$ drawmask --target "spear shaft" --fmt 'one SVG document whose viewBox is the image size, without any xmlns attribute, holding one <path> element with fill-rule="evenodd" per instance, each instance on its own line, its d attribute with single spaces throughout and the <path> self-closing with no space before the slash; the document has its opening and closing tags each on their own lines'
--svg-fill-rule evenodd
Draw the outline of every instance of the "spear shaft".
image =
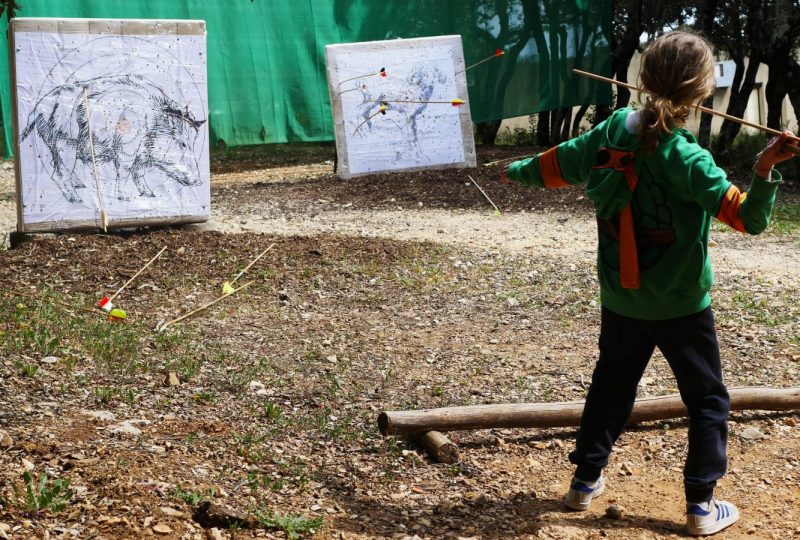
<svg viewBox="0 0 800 540">
<path fill-rule="evenodd" d="M 750 127 L 754 128 L 775 136 L 780 136 L 783 132 L 756 123 L 750 122 L 746 120 L 699 105 L 695 105 L 696 110 L 718 116 L 731 121 Z M 646 90 L 627 83 L 588 72 L 573 68 L 573 72 L 579 75 L 600 81 L 624 87 L 636 91 L 650 93 Z M 794 139 L 800 141 L 800 138 L 793 136 Z"/>
</svg>

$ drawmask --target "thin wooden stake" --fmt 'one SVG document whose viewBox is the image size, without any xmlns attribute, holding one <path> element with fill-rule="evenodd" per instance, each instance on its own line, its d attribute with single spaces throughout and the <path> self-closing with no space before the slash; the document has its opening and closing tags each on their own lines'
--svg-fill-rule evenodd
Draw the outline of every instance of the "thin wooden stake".
<svg viewBox="0 0 800 540">
<path fill-rule="evenodd" d="M 237 281 L 252 265 L 256 263 L 259 259 L 277 244 L 273 243 L 264 250 L 256 257 L 241 271 L 236 275 L 230 283 L 231 285 Z"/>
<path fill-rule="evenodd" d="M 125 283 L 110 297 L 109 296 L 109 301 L 113 300 L 117 296 L 140 274 L 166 250 L 167 246 L 165 246 L 151 259 L 137 272 Z"/>
<path fill-rule="evenodd" d="M 85 109 L 87 123 L 88 137 L 93 171 L 98 199 L 100 215 L 103 231 L 107 233 L 107 227 L 108 223 L 107 216 L 105 212 L 104 204 L 97 170 L 93 142 L 91 122 L 91 115 L 89 110 L 88 97 L 88 91 L 85 85 L 83 89 Z"/>
<path fill-rule="evenodd" d="M 256 281 L 250 281 L 238 288 L 234 289 L 230 292 L 225 294 L 206 304 L 180 317 L 162 324 L 158 330 L 163 331 L 169 326 L 178 322 L 179 322 L 208 308 L 230 296 L 244 289 Z"/>
<path fill-rule="evenodd" d="M 531 153 L 526 155 L 514 156 L 515 157 L 505 158 L 485 163 L 484 166 L 490 166 L 508 161 L 513 161 L 518 159 L 532 157 Z"/>
<path fill-rule="evenodd" d="M 734 122 L 763 131 L 774 136 L 780 136 L 782 132 L 769 127 L 747 121 L 746 120 L 699 105 L 695 105 L 696 109 L 709 114 L 715 115 Z M 575 74 L 616 85 L 640 92 L 651 93 L 646 90 L 620 81 L 577 69 L 572 69 Z M 800 138 L 793 136 L 793 139 L 800 141 Z"/>
<path fill-rule="evenodd" d="M 498 214 L 502 213 L 499 209 L 488 196 L 485 192 L 472 177 L 468 173 L 468 177 L 472 182 L 479 190 L 495 209 Z"/>
</svg>

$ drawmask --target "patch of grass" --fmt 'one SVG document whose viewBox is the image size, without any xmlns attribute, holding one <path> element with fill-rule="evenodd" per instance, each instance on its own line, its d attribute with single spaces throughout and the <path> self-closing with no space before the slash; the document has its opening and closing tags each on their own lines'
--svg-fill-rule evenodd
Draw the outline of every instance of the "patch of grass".
<svg viewBox="0 0 800 540">
<path fill-rule="evenodd" d="M 771 327 L 778 327 L 792 322 L 791 314 L 784 309 L 782 312 L 774 313 L 765 299 L 756 299 L 749 291 L 742 291 L 732 295 L 730 299 L 733 305 L 732 309 L 736 319 L 740 319 L 742 315 L 749 316 L 756 322 L 763 325 Z"/>
<path fill-rule="evenodd" d="M 800 230 L 800 204 L 779 203 L 775 208 L 771 224 L 771 229 L 784 234 L 797 234 Z"/>
<path fill-rule="evenodd" d="M 212 404 L 216 401 L 216 395 L 210 391 L 202 390 L 194 393 L 193 399 L 199 403 Z"/>
<path fill-rule="evenodd" d="M 94 395 L 95 399 L 98 403 L 105 404 L 109 403 L 118 393 L 117 389 L 110 387 L 94 387 Z"/>
<path fill-rule="evenodd" d="M 184 490 L 180 485 L 176 485 L 173 491 L 172 496 L 176 499 L 186 504 L 194 507 L 198 505 L 203 499 L 202 495 L 195 491 L 188 490 Z"/>
<path fill-rule="evenodd" d="M 31 378 L 35 377 L 35 376 L 38 371 L 38 365 L 32 364 L 17 361 L 15 363 L 21 374 L 23 376 L 27 378 Z"/>
<path fill-rule="evenodd" d="M 284 515 L 273 512 L 269 510 L 260 510 L 255 512 L 255 516 L 262 525 L 267 528 L 279 530 L 285 532 L 288 540 L 299 540 L 303 534 L 314 534 L 323 524 L 323 517 L 308 518 L 297 515 Z"/>
</svg>

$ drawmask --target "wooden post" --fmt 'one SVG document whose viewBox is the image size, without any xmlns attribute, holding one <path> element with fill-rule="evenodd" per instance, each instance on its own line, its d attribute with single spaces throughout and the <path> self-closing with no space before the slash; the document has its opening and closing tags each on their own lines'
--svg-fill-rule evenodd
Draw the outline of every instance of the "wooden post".
<svg viewBox="0 0 800 540">
<path fill-rule="evenodd" d="M 432 431 L 445 432 L 449 431 L 500 428 L 566 427 L 579 425 L 584 401 L 566 402 L 480 405 L 409 411 L 383 411 L 378 418 L 378 425 L 382 435 L 407 435 L 422 434 Z M 743 387 L 730 389 L 731 410 L 759 410 L 780 411 L 800 409 L 800 387 L 777 388 Z M 686 416 L 686 409 L 678 394 L 664 396 L 643 398 L 636 401 L 629 423 L 632 424 L 647 421 L 662 420 Z"/>
<path fill-rule="evenodd" d="M 459 460 L 459 452 L 458 447 L 443 434 L 437 431 L 428 431 L 417 437 L 411 437 L 416 439 L 416 442 L 424 447 L 432 458 L 438 462 L 450 464 L 455 463 Z"/>
</svg>

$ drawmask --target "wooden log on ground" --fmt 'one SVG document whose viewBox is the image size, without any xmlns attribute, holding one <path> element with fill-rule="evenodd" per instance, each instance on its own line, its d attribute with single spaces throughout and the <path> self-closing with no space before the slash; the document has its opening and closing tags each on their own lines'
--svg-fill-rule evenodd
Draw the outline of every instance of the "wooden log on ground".
<svg viewBox="0 0 800 540">
<path fill-rule="evenodd" d="M 233 527 L 250 529 L 258 527 L 259 523 L 255 517 L 239 511 L 223 507 L 206 500 L 200 503 L 193 514 L 193 520 L 205 528 L 210 528 L 214 527 L 219 528 L 229 529 Z"/>
<path fill-rule="evenodd" d="M 383 435 L 413 435 L 432 431 L 445 432 L 449 431 L 500 428 L 539 428 L 579 426 L 584 401 L 564 402 L 521 404 L 500 404 L 454 407 L 413 411 L 383 411 L 377 419 L 380 431 Z M 728 389 L 731 399 L 731 410 L 752 410 L 783 411 L 800 409 L 800 387 L 782 388 L 744 387 Z M 686 408 L 677 394 L 665 396 L 643 398 L 636 401 L 629 424 L 687 416 Z"/>
<path fill-rule="evenodd" d="M 416 441 L 425 448 L 430 456 L 438 462 L 450 464 L 455 463 L 459 460 L 459 452 L 458 447 L 443 434 L 437 431 L 428 431 L 417 437 L 413 437 Z"/>
</svg>

